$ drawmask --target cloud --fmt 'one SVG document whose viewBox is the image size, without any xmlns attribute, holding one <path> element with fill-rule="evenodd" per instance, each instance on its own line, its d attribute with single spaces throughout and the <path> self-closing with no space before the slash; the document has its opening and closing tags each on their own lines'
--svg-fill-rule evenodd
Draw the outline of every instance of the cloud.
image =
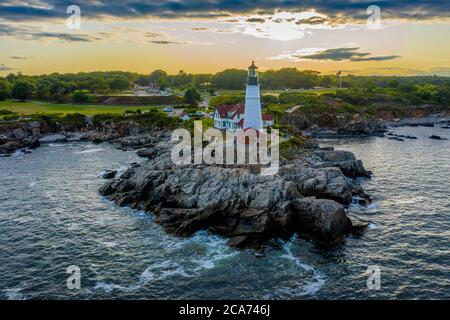
<svg viewBox="0 0 450 320">
<path fill-rule="evenodd" d="M 357 58 L 353 58 L 349 60 L 353 61 L 381 61 L 392 60 L 400 57 L 402 56 L 396 55 L 387 55 L 385 56 L 376 56 Z"/>
<path fill-rule="evenodd" d="M 55 32 L 51 32 L 45 31 L 38 27 L 28 25 L 16 24 L 10 25 L 4 24 L 0 24 L 0 36 L 12 36 L 20 39 L 29 40 L 54 39 L 70 42 L 91 42 L 105 39 L 105 38 L 109 37 L 109 33 L 102 32 L 89 34 L 75 33 Z"/>
<path fill-rule="evenodd" d="M 5 64 L 0 64 L 0 71 L 9 71 L 14 70 L 14 68 L 3 65 Z"/>
<path fill-rule="evenodd" d="M 287 60 L 297 62 L 306 60 L 329 61 L 351 61 L 355 62 L 370 61 L 385 61 L 395 59 L 401 57 L 397 55 L 373 56 L 370 52 L 361 52 L 359 46 L 346 46 L 348 47 L 328 48 L 308 48 L 299 50 L 292 52 L 284 52 L 274 57 L 267 58 L 270 60 Z"/>
<path fill-rule="evenodd" d="M 18 60 L 24 60 L 33 59 L 36 57 L 30 56 L 11 56 L 8 58 Z"/>
<path fill-rule="evenodd" d="M 209 28 L 205 27 L 192 27 L 191 30 L 196 31 L 206 31 L 210 30 Z"/>
<path fill-rule="evenodd" d="M 303 24 L 310 25 L 316 25 L 325 24 L 327 21 L 327 19 L 319 16 L 315 16 L 308 18 L 304 19 L 300 19 L 295 22 L 295 23 L 299 25 Z"/>
<path fill-rule="evenodd" d="M 103 38 L 84 34 L 59 33 L 57 32 L 36 32 L 38 33 L 33 33 L 29 35 L 31 37 L 35 39 L 39 39 L 46 38 L 56 39 L 69 42 L 90 42 L 104 39 Z"/>
<path fill-rule="evenodd" d="M 320 14 L 313 11 L 294 12 L 278 11 L 271 14 L 255 16 L 235 16 L 235 19 L 240 22 L 234 24 L 233 30 L 240 33 L 261 38 L 283 41 L 288 41 L 297 40 L 303 38 L 310 29 L 329 29 L 331 28 L 326 21 L 326 16 Z M 309 22 L 309 24 L 303 23 L 298 23 L 298 21 Z M 317 23 L 319 20 L 323 22 L 322 24 Z"/>
<path fill-rule="evenodd" d="M 249 18 L 245 21 L 252 23 L 264 23 L 266 20 L 262 18 Z"/>
<path fill-rule="evenodd" d="M 365 1 L 343 0 L 339 1 L 331 0 L 300 1 L 288 0 L 182 0 L 177 1 L 171 0 L 119 0 L 104 0 L 100 1 L 84 0 L 79 0 L 75 2 L 81 9 L 82 15 L 86 17 L 102 17 L 107 16 L 127 18 L 139 18 L 151 16 L 163 18 L 197 18 L 210 19 L 250 13 L 264 14 L 273 13 L 275 9 L 298 12 L 313 9 L 334 19 L 360 19 L 367 20 L 365 10 L 372 3 Z M 426 20 L 436 18 L 447 18 L 450 10 L 450 2 L 441 0 L 427 0 L 391 1 L 386 0 L 378 3 L 381 8 L 383 19 L 397 19 Z M 62 19 L 66 17 L 66 7 L 73 2 L 62 0 L 32 0 L 20 2 L 16 0 L 3 0 L 0 9 L 0 17 L 9 20 L 51 19 L 58 18 Z"/>
<path fill-rule="evenodd" d="M 185 43 L 183 42 L 174 41 L 160 40 L 153 40 L 155 41 L 151 41 L 151 43 L 155 44 L 164 45 L 173 44 L 180 45 Z"/>
<path fill-rule="evenodd" d="M 149 32 L 145 32 L 144 36 L 148 38 L 155 38 L 160 37 L 163 35 L 159 33 Z"/>
</svg>

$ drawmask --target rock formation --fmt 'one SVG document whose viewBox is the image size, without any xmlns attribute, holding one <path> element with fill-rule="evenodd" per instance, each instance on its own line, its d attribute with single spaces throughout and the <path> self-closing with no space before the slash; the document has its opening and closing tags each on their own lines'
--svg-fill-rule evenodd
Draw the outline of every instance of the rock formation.
<svg viewBox="0 0 450 320">
<path fill-rule="evenodd" d="M 142 155 L 151 159 L 130 168 L 121 175 L 105 183 L 100 189 L 100 193 L 122 206 L 128 206 L 154 213 L 156 222 L 160 224 L 169 232 L 182 236 L 187 236 L 203 228 L 229 238 L 229 245 L 239 247 L 257 246 L 274 237 L 289 238 L 294 232 L 328 245 L 338 242 L 346 234 L 362 227 L 353 226 L 352 221 L 346 216 L 344 205 L 351 203 L 353 196 L 359 196 L 363 201 L 370 202 L 369 198 L 359 186 L 350 178 L 371 176 L 351 152 L 329 150 L 312 150 L 308 155 L 291 161 L 282 160 L 278 174 L 270 176 L 260 175 L 257 167 L 226 165 L 174 165 L 170 158 L 171 144 L 164 140 L 147 151 L 138 150 Z"/>
</svg>

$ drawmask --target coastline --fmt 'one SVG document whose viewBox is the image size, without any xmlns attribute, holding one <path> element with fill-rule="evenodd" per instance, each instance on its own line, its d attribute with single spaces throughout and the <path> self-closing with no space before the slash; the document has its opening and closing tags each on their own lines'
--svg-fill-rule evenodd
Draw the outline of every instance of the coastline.
<svg viewBox="0 0 450 320">
<path fill-rule="evenodd" d="M 280 174 L 265 180 L 250 168 L 214 166 L 197 166 L 175 167 L 170 162 L 170 132 L 166 130 L 151 132 L 131 122 L 116 124 L 105 124 L 101 129 L 93 130 L 51 132 L 44 124 L 37 122 L 27 122 L 11 128 L 12 136 L 22 137 L 21 143 L 13 140 L 13 146 L 20 146 L 19 150 L 37 148 L 42 143 L 89 141 L 94 143 L 111 142 L 120 150 L 136 150 L 137 155 L 148 159 L 142 164 L 135 164 L 121 174 L 107 168 L 103 176 L 107 181 L 100 189 L 100 193 L 112 200 L 119 206 L 127 206 L 156 214 L 156 222 L 160 224 L 169 232 L 182 236 L 188 236 L 199 230 L 205 229 L 229 238 L 229 245 L 236 247 L 259 247 L 272 238 L 288 239 L 295 233 L 327 246 L 332 246 L 339 242 L 348 234 L 362 235 L 368 223 L 351 221 L 346 214 L 346 207 L 355 200 L 363 205 L 370 204 L 370 198 L 361 187 L 356 178 L 370 178 L 371 174 L 352 153 L 336 150 L 332 147 L 320 148 L 315 144 L 308 145 L 306 152 L 293 149 L 294 158 L 281 160 Z M 343 133 L 338 131 L 333 134 L 319 134 L 329 130 L 316 130 L 312 137 L 317 138 L 356 136 L 361 135 L 383 137 L 393 140 L 402 141 L 416 137 L 399 136 L 390 132 L 389 128 L 401 126 L 419 126 L 448 125 L 450 118 L 442 114 L 433 114 L 423 118 L 408 118 L 391 121 L 378 121 L 379 125 L 371 134 L 351 131 Z M 205 198 L 204 194 L 211 194 L 211 183 L 215 184 L 215 199 Z"/>
</svg>

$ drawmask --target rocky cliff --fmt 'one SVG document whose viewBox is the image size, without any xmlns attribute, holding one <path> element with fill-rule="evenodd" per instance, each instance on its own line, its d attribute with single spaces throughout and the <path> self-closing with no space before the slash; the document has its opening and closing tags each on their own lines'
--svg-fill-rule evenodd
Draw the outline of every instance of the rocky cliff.
<svg viewBox="0 0 450 320">
<path fill-rule="evenodd" d="M 346 215 L 344 207 L 352 201 L 352 197 L 357 195 L 363 201 L 370 202 L 369 198 L 364 192 L 351 178 L 371 175 L 364 168 L 361 162 L 351 152 L 328 150 L 315 150 L 302 157 L 291 161 L 282 160 L 278 174 L 270 176 L 260 175 L 258 168 L 239 166 L 195 165 L 178 166 L 173 164 L 170 157 L 171 144 L 164 140 L 149 149 L 140 150 L 142 154 L 150 159 L 138 165 L 134 165 L 121 175 L 105 183 L 100 189 L 100 193 L 120 205 L 153 212 L 157 222 L 169 232 L 186 237 L 203 228 L 229 238 L 229 245 L 238 247 L 257 246 L 272 238 L 289 238 L 294 232 L 329 245 L 336 243 L 347 233 L 360 230 L 362 226 L 355 226 Z"/>
</svg>

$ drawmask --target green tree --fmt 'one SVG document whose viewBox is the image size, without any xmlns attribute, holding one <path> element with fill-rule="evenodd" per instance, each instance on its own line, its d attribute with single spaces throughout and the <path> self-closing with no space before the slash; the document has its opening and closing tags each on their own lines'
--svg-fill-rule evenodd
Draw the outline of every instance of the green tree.
<svg viewBox="0 0 450 320">
<path fill-rule="evenodd" d="M 244 89 L 247 77 L 247 71 L 243 70 L 233 69 L 229 69 L 224 71 L 217 73 L 212 77 L 211 81 L 214 88 L 221 89 Z"/>
<path fill-rule="evenodd" d="M 195 74 L 193 80 L 193 84 L 195 88 L 202 88 L 210 86 L 212 78 L 212 75 L 210 74 Z"/>
<path fill-rule="evenodd" d="M 126 90 L 130 88 L 130 81 L 126 78 L 123 76 L 119 76 L 121 77 L 115 77 L 109 80 L 108 81 L 108 85 L 111 90 L 116 91 L 121 91 Z"/>
<path fill-rule="evenodd" d="M 169 83 L 166 77 L 160 76 L 157 81 L 158 85 L 159 85 L 161 90 L 165 90 L 169 85 Z"/>
<path fill-rule="evenodd" d="M 73 92 L 72 97 L 73 102 L 78 103 L 84 103 L 89 102 L 90 99 L 89 92 L 88 90 L 77 90 Z"/>
<path fill-rule="evenodd" d="M 36 91 L 36 98 L 40 100 L 48 100 L 50 96 L 50 86 L 49 82 L 45 81 L 42 81 L 38 83 Z"/>
<path fill-rule="evenodd" d="M 10 83 L 6 80 L 0 80 L 0 101 L 7 99 L 11 97 L 11 87 Z"/>
<path fill-rule="evenodd" d="M 163 79 L 160 78 L 167 80 L 168 76 L 166 72 L 162 70 L 156 70 L 152 72 L 149 77 L 150 82 L 156 82 L 160 85 L 162 85 L 158 82 Z"/>
<path fill-rule="evenodd" d="M 18 80 L 14 85 L 12 91 L 12 97 L 21 101 L 26 101 L 26 100 L 31 98 L 33 95 L 35 88 L 34 84 L 27 80 Z"/>
<path fill-rule="evenodd" d="M 194 105 L 198 103 L 201 99 L 201 95 L 193 88 L 186 90 L 184 97 L 185 102 L 191 105 Z"/>
<path fill-rule="evenodd" d="M 172 77 L 172 84 L 175 86 L 181 87 L 191 85 L 193 81 L 193 76 L 192 74 L 188 74 L 181 70 L 177 75 L 173 76 Z"/>
<path fill-rule="evenodd" d="M 109 91 L 109 87 L 107 82 L 102 78 L 98 78 L 94 80 L 93 79 L 93 83 L 91 82 L 90 88 L 93 92 L 103 94 L 108 92 Z"/>
</svg>

